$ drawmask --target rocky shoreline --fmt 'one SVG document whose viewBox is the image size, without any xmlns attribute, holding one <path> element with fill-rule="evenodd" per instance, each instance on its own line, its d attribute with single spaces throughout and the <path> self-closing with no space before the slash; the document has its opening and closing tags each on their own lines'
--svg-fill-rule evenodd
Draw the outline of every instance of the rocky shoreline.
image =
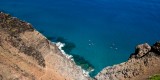
<svg viewBox="0 0 160 80">
<path fill-rule="evenodd" d="M 147 43 L 139 45 L 136 48 L 135 53 L 133 53 L 130 57 L 128 61 L 122 63 L 109 67 L 107 67 L 101 71 L 98 75 L 96 75 L 95 79 L 98 80 L 148 80 L 149 76 L 151 76 L 155 74 L 160 74 L 160 63 L 159 65 L 160 61 L 160 42 L 156 42 L 153 46 L 149 46 Z"/>
<path fill-rule="evenodd" d="M 45 37 L 33 28 L 32 25 L 26 22 L 20 20 L 7 14 L 0 12 L 0 70 L 0 80 L 147 80 L 149 76 L 160 73 L 160 42 L 156 42 L 153 46 L 149 46 L 147 43 L 139 45 L 136 48 L 135 53 L 132 54 L 128 60 L 128 61 L 112 66 L 104 68 L 103 70 L 96 75 L 94 79 L 89 76 L 88 73 L 83 70 L 78 66 L 76 65 L 74 61 L 70 55 L 66 55 L 61 49 L 63 45 L 59 43 L 55 44 L 51 42 Z"/>
<path fill-rule="evenodd" d="M 75 61 L 74 60 L 72 55 L 66 54 L 64 50 L 61 48 L 65 46 L 65 44 L 60 42 L 58 42 L 53 44 L 57 44 L 56 45 L 64 56 L 68 59 L 72 61 L 74 65 L 75 64 L 76 65 Z M 82 71 L 84 76 L 89 77 L 90 77 L 89 74 L 91 71 L 95 71 L 94 70 L 88 71 L 84 70 L 82 67 L 77 65 Z"/>
</svg>

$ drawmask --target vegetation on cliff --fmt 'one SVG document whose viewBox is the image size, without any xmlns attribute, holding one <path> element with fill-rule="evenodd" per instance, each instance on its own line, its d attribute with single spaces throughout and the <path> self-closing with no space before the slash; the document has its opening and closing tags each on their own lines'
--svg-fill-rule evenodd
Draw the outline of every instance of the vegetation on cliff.
<svg viewBox="0 0 160 80">
<path fill-rule="evenodd" d="M 149 80 L 160 80 L 160 75 L 158 74 L 159 75 L 154 75 L 149 78 Z"/>
</svg>

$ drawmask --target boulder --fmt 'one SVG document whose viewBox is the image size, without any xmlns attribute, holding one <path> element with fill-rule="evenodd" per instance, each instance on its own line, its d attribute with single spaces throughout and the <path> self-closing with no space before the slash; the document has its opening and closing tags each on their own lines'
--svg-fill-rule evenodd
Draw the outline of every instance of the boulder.
<svg viewBox="0 0 160 80">
<path fill-rule="evenodd" d="M 160 55 L 160 41 L 156 42 L 152 47 L 152 51 L 155 52 Z"/>
<path fill-rule="evenodd" d="M 144 43 L 146 44 L 141 44 L 136 47 L 135 55 L 136 53 L 135 57 L 137 58 L 140 58 L 147 54 L 151 49 L 152 48 L 148 45 L 150 44 Z"/>
</svg>

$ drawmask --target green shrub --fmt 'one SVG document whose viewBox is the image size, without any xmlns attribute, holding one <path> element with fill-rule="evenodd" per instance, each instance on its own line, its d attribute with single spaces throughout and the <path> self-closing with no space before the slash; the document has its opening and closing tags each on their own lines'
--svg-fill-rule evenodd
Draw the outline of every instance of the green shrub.
<svg viewBox="0 0 160 80">
<path fill-rule="evenodd" d="M 154 75 L 149 78 L 149 80 L 160 80 L 160 74 L 158 75 Z"/>
</svg>

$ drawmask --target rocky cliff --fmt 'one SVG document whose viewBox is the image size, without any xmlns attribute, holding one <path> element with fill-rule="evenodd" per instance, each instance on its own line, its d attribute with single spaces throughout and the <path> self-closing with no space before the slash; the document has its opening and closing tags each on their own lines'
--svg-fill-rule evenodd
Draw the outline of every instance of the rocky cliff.
<svg viewBox="0 0 160 80">
<path fill-rule="evenodd" d="M 34 29 L 33 28 L 31 24 L 27 23 L 16 18 L 10 16 L 10 15 L 0 12 L 0 80 L 89 80 L 90 78 L 84 75 L 82 69 L 75 65 L 75 63 L 71 60 L 66 58 L 66 56 L 62 54 L 56 45 L 52 43 L 48 40 L 41 34 Z"/>
<path fill-rule="evenodd" d="M 129 60 L 120 64 L 115 65 L 111 67 L 107 67 L 100 72 L 95 78 L 98 80 L 146 80 L 151 76 L 155 74 L 160 74 L 160 42 L 158 42 L 153 45 L 154 46 L 149 46 L 147 43 L 139 45 L 136 48 L 135 53 L 134 53 L 130 56 Z"/>
</svg>

